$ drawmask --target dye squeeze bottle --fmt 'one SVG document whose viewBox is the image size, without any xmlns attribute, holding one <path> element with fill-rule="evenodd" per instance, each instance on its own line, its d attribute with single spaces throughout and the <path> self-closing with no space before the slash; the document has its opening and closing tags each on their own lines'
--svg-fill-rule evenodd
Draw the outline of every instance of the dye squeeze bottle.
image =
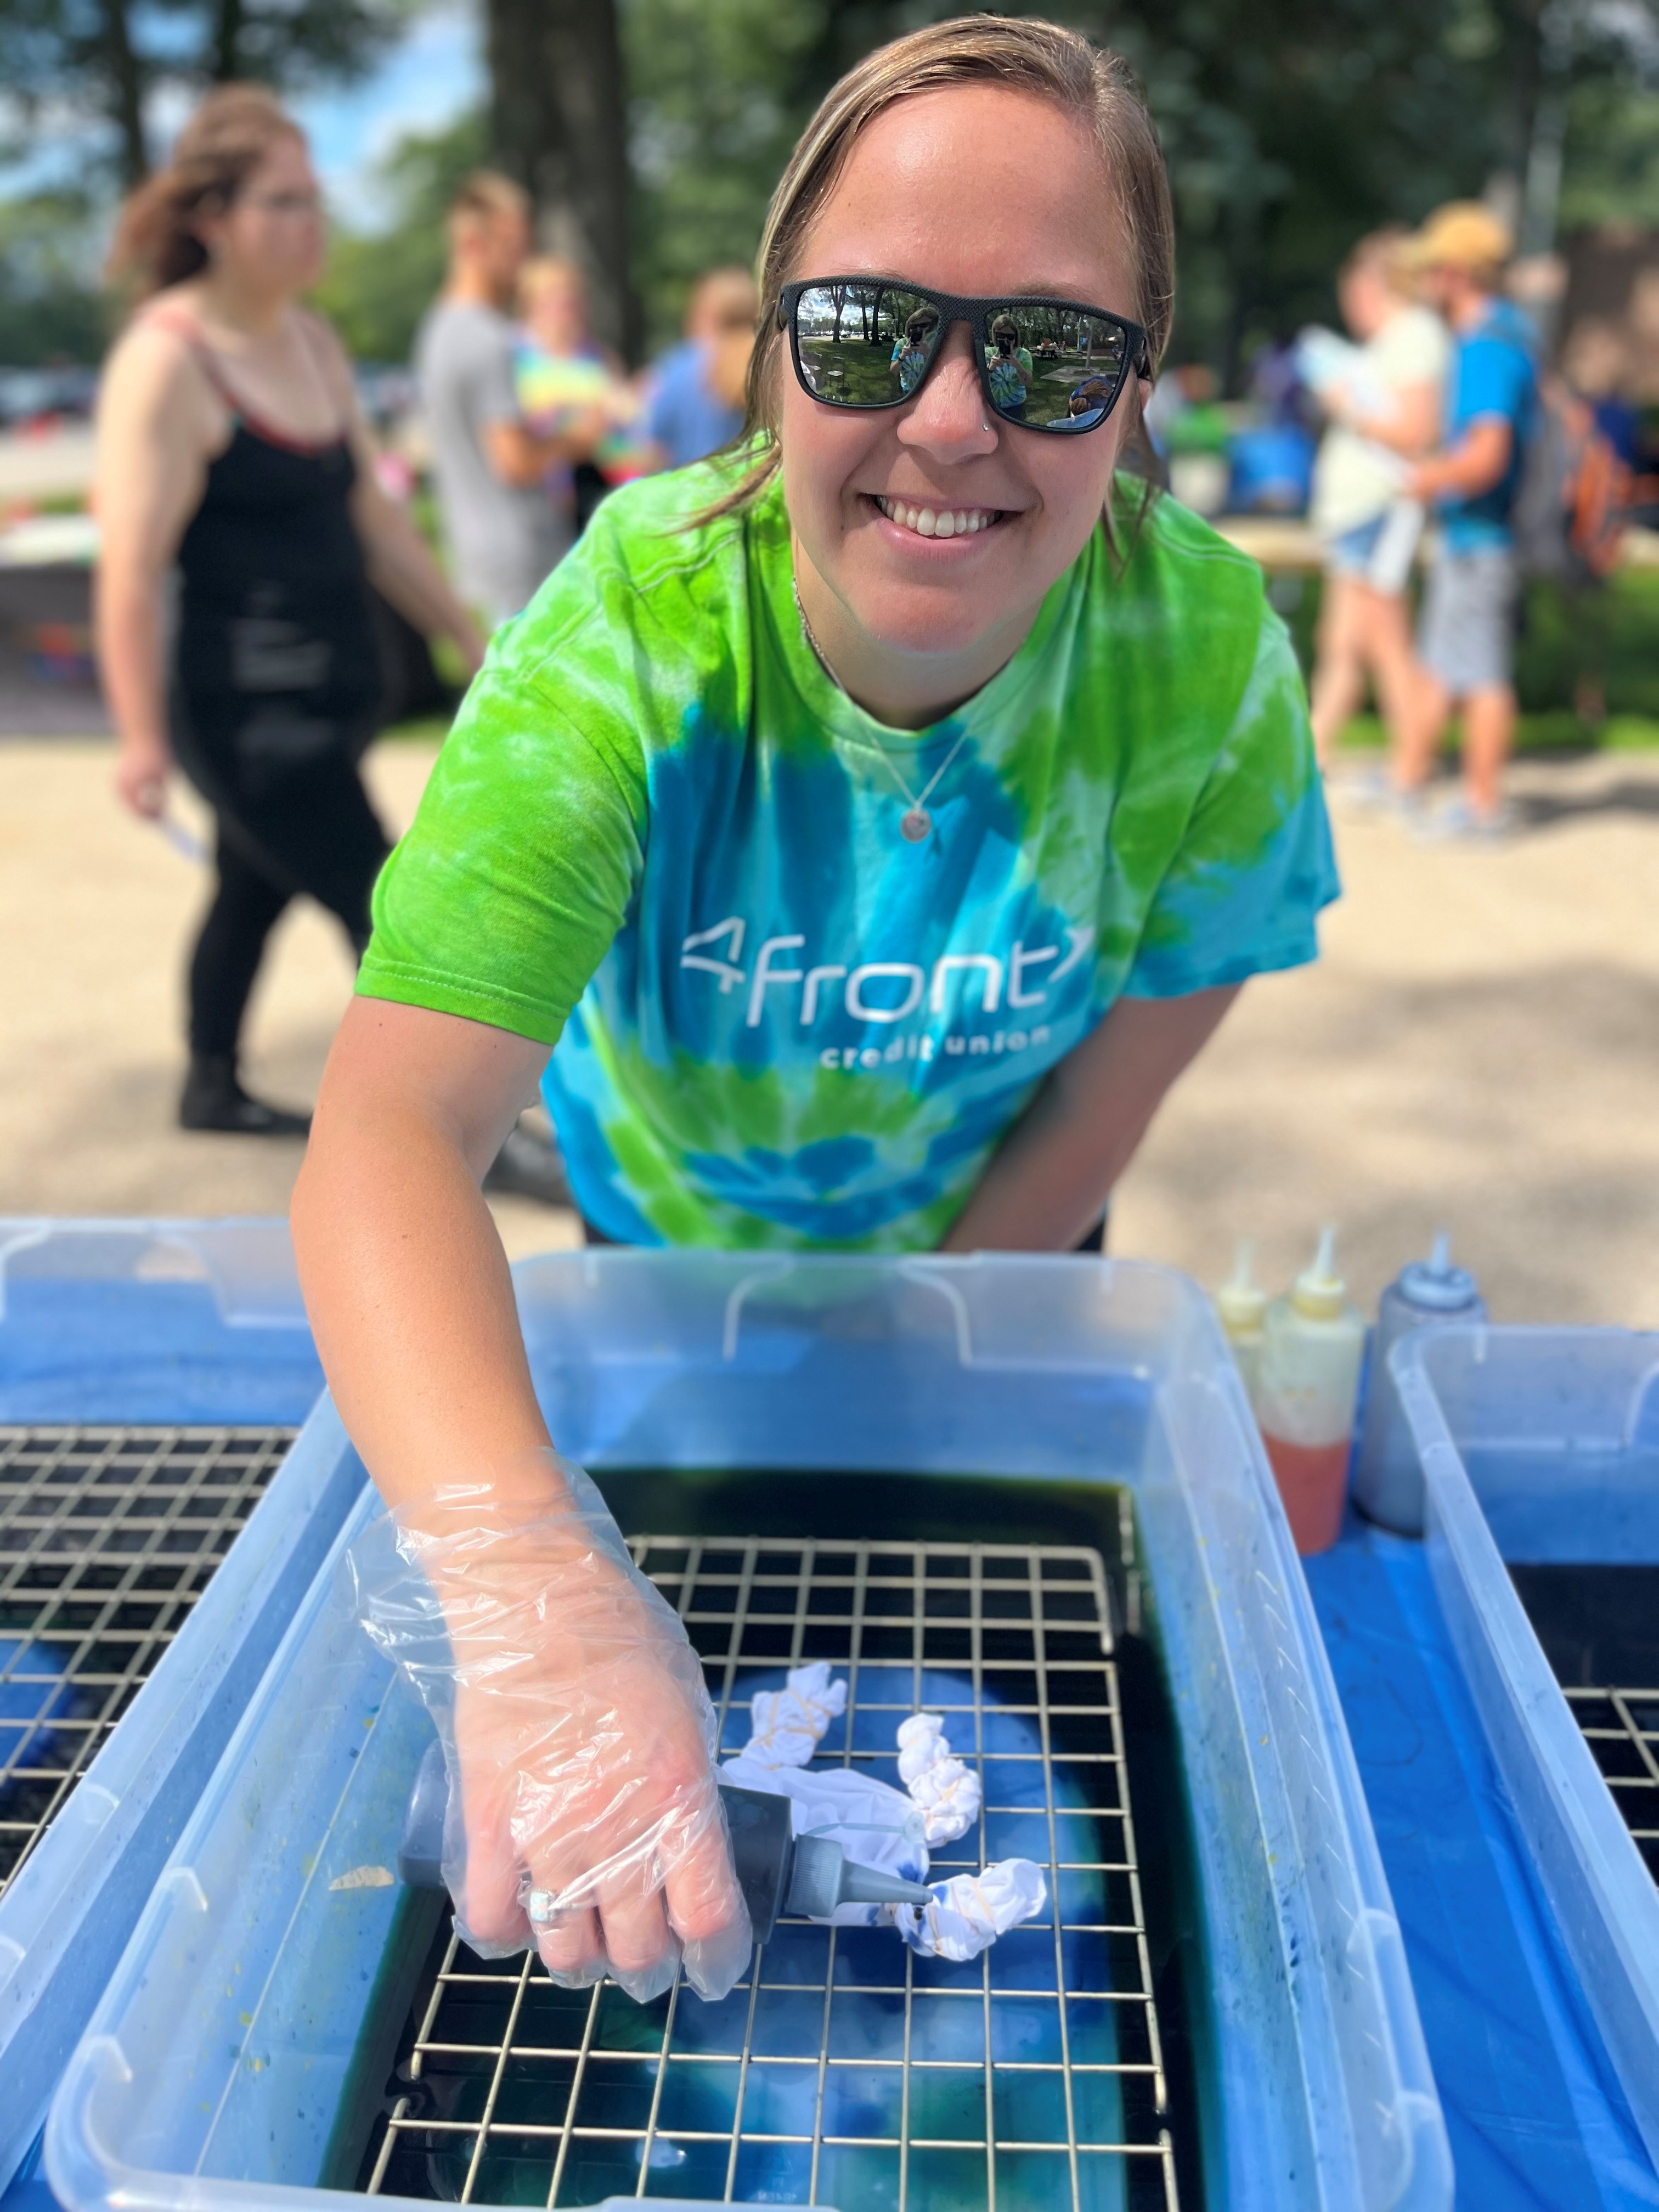
<svg viewBox="0 0 1659 2212">
<path fill-rule="evenodd" d="M 1314 1262 L 1298 1275 L 1291 1291 L 1270 1304 L 1265 1317 L 1256 1393 L 1257 1418 L 1298 1553 L 1307 1556 L 1334 1543 L 1340 1528 L 1365 1328 L 1364 1318 L 1346 1299 L 1345 1282 L 1334 1271 L 1334 1229 L 1324 1229 Z"/>
<path fill-rule="evenodd" d="M 1241 1239 L 1237 1246 L 1233 1277 L 1217 1292 L 1215 1303 L 1222 1327 L 1243 1382 L 1247 1397 L 1254 1407 L 1268 1300 L 1267 1292 L 1252 1276 L 1253 1246 L 1249 1239 Z"/>
<path fill-rule="evenodd" d="M 1487 1310 L 1471 1273 L 1450 1262 L 1449 1237 L 1440 1234 L 1429 1260 L 1409 1264 L 1382 1295 L 1372 1346 L 1366 1408 L 1355 1466 L 1355 1501 L 1368 1517 L 1398 1533 L 1420 1536 L 1424 1524 L 1424 1486 L 1419 1462 L 1388 1364 L 1391 1346 L 1414 1329 L 1437 1321 L 1485 1322 Z"/>
</svg>

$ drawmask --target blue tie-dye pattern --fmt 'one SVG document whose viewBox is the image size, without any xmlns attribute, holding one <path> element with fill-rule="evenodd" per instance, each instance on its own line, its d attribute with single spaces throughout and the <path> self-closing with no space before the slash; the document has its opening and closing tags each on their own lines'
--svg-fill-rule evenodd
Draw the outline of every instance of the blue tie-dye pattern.
<svg viewBox="0 0 1659 2212">
<path fill-rule="evenodd" d="M 695 707 L 684 718 L 682 743 L 649 762 L 652 833 L 641 894 L 554 1054 L 544 1086 L 585 1212 L 609 1236 L 657 1243 L 625 1192 L 605 1131 L 616 1103 L 589 1030 L 632 1040 L 647 1060 L 666 1070 L 679 1055 L 758 1070 L 794 1066 L 808 1084 L 825 1050 L 887 1053 L 896 1037 L 932 1036 L 935 1056 L 882 1062 L 881 1079 L 904 1081 L 916 1097 L 941 1099 L 944 1124 L 917 1146 L 915 1173 L 896 1178 L 879 1144 L 859 1136 L 810 1143 L 787 1158 L 759 1146 L 734 1153 L 686 1152 L 681 1171 L 711 1199 L 806 1234 L 832 1200 L 836 1241 L 873 1235 L 937 1199 L 963 1164 L 989 1151 L 1042 1077 L 1098 1019 L 1097 963 L 1085 957 L 1036 1006 L 1006 1006 L 1015 945 L 1069 947 L 1070 918 L 1040 898 L 1022 849 L 1015 807 L 1000 778 L 964 746 L 933 805 L 936 833 L 921 848 L 906 842 L 897 829 L 903 805 L 878 759 L 847 764 L 835 751 L 787 755 L 742 741 Z M 845 1009 L 843 976 L 822 988 L 811 1028 L 801 1024 L 805 983 L 793 980 L 763 992 L 756 1023 L 748 1020 L 756 963 L 765 939 L 799 936 L 777 957 L 778 968 L 902 964 L 921 970 L 923 998 L 901 1024 L 860 1019 Z M 680 964 L 685 939 L 735 917 L 745 924 L 739 957 L 727 939 L 700 949 L 744 973 L 741 983 Z M 987 1012 L 983 968 L 953 970 L 939 1012 L 929 1006 L 936 961 L 986 954 L 1000 965 L 999 1007 Z M 909 781 L 921 789 L 957 744 L 961 726 L 948 722 L 919 750 Z M 915 988 L 892 975 L 860 987 L 862 1005 L 892 1010 Z M 945 1035 L 966 1033 L 1000 1045 L 1018 1036 L 1024 1049 L 945 1053 Z M 1041 965 L 1026 980 L 1042 988 Z"/>
<path fill-rule="evenodd" d="M 1248 868 L 1221 860 L 1194 866 L 1162 886 L 1158 901 L 1159 915 L 1179 926 L 1139 951 L 1123 987 L 1126 996 L 1146 998 L 1182 997 L 1199 988 L 1238 983 L 1263 969 L 1306 958 L 1307 919 L 1329 900 L 1336 877 L 1329 820 L 1322 805 L 1292 807 Z"/>
</svg>

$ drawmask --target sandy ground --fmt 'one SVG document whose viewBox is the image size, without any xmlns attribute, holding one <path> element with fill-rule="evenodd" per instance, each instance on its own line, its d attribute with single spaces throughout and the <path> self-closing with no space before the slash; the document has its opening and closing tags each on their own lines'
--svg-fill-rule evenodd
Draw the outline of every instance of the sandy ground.
<svg viewBox="0 0 1659 2212">
<path fill-rule="evenodd" d="M 1218 1280 L 1239 1233 L 1255 1236 L 1266 1279 L 1283 1283 L 1326 1218 L 1342 1224 L 1345 1265 L 1364 1303 L 1437 1226 L 1449 1226 L 1500 1318 L 1659 1325 L 1659 758 L 1629 756 L 1526 766 L 1516 777 L 1527 830 L 1502 850 L 1423 847 L 1389 823 L 1337 811 L 1346 897 L 1328 918 L 1318 969 L 1257 981 L 1168 1105 L 1115 1203 L 1112 1246 Z M 109 793 L 107 746 L 62 739 L 0 744 L 0 1212 L 164 1215 L 284 1211 L 299 1147 L 180 1133 L 174 1127 L 182 951 L 205 890 L 199 868 L 119 812 Z M 246 1067 L 255 1086 L 283 1101 L 309 1099 L 350 984 L 345 946 L 316 911 L 295 910 L 276 936 L 252 1018 Z M 432 759 L 425 747 L 380 748 L 369 771 L 389 822 L 406 822 Z M 495 1210 L 511 1255 L 575 1242 L 570 1216 L 507 1199 Z M 178 816 L 198 822 L 186 793 Z"/>
</svg>

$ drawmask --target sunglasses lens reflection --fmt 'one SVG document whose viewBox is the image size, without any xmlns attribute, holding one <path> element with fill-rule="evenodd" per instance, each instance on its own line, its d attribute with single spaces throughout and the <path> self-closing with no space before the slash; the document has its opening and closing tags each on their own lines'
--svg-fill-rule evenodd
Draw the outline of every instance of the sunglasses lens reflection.
<svg viewBox="0 0 1659 2212">
<path fill-rule="evenodd" d="M 939 346 L 940 331 L 939 313 L 919 292 L 877 282 L 828 283 L 809 287 L 800 296 L 796 313 L 797 346 L 802 380 L 813 397 L 828 404 L 856 407 L 888 406 L 914 392 Z"/>
<path fill-rule="evenodd" d="M 1127 337 L 1121 327 L 1071 307 L 1013 303 L 989 315 L 986 364 L 994 406 L 1006 418 L 1041 428 L 1086 429 L 1099 422 L 1109 410 L 1126 374 Z"/>
</svg>

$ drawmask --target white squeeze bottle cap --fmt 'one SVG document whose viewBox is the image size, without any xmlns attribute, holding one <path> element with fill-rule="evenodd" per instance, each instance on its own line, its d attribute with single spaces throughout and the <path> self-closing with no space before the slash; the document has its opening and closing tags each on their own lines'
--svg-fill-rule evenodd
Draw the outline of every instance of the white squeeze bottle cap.
<svg viewBox="0 0 1659 2212">
<path fill-rule="evenodd" d="M 1268 1303 L 1267 1292 L 1253 1279 L 1252 1267 L 1254 1248 L 1251 1240 L 1241 1239 L 1237 1245 L 1233 1276 L 1216 1294 L 1216 1306 L 1224 1330 L 1230 1338 L 1251 1337 L 1261 1331 Z"/>
<path fill-rule="evenodd" d="M 1401 1297 L 1413 1306 L 1431 1313 L 1449 1314 L 1462 1311 L 1474 1304 L 1478 1294 L 1474 1277 L 1465 1269 L 1452 1263 L 1449 1234 L 1437 1232 L 1430 1260 L 1410 1264 L 1402 1270 L 1395 1286 Z"/>
<path fill-rule="evenodd" d="M 1329 1321 L 1340 1318 L 1344 1311 L 1346 1287 L 1344 1279 L 1335 1272 L 1334 1261 L 1335 1227 L 1328 1224 L 1322 1231 L 1318 1248 L 1313 1262 L 1297 1276 L 1290 1300 L 1298 1314 L 1310 1320 Z"/>
</svg>

